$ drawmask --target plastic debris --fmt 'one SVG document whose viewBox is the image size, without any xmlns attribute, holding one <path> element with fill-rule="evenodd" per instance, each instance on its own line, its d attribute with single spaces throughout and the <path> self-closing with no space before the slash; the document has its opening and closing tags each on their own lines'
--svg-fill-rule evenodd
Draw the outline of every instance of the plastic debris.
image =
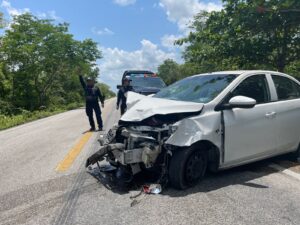
<svg viewBox="0 0 300 225">
<path fill-rule="evenodd" d="M 130 205 L 132 207 L 133 207 L 138 204 L 143 200 L 141 199 L 147 198 L 145 197 L 150 195 L 148 194 L 158 194 L 162 192 L 162 188 L 160 184 L 153 184 L 149 185 L 143 185 L 141 191 L 137 194 L 133 196 L 130 197 L 130 198 L 132 201 Z"/>
<path fill-rule="evenodd" d="M 99 166 L 99 170 L 102 172 L 110 173 L 116 171 L 117 168 L 111 165 L 107 164 L 108 165 L 103 165 Z"/>
<path fill-rule="evenodd" d="M 150 185 L 144 185 L 143 188 L 143 192 L 147 194 L 158 194 L 162 192 L 162 188 L 160 184 L 152 184 Z"/>
</svg>

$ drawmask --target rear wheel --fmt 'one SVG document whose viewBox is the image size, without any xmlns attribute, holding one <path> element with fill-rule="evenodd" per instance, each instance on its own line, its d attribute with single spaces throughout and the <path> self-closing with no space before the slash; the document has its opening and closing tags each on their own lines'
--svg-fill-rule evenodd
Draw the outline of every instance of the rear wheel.
<svg viewBox="0 0 300 225">
<path fill-rule="evenodd" d="M 185 189 L 192 186 L 196 185 L 204 176 L 206 171 L 208 158 L 207 156 L 207 152 L 197 149 L 191 147 L 183 150 L 174 151 L 171 160 L 169 170 L 169 176 L 170 182 L 172 186 L 178 189 Z"/>
</svg>

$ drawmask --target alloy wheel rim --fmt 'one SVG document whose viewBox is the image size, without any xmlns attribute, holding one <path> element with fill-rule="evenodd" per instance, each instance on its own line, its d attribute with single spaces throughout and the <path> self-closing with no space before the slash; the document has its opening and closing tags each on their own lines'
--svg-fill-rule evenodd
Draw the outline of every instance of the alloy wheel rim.
<svg viewBox="0 0 300 225">
<path fill-rule="evenodd" d="M 185 178 L 187 183 L 189 184 L 193 184 L 199 180 L 203 174 L 204 166 L 204 161 L 203 157 L 199 152 L 195 152 L 195 153 L 191 155 L 187 162 L 185 172 Z"/>
</svg>

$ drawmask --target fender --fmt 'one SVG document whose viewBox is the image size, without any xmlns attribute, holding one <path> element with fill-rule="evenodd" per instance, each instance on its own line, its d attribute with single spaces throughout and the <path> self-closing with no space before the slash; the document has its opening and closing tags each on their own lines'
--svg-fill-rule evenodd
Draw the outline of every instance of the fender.
<svg viewBox="0 0 300 225">
<path fill-rule="evenodd" d="M 166 142 L 166 144 L 175 146 L 176 147 L 188 147 L 200 141 L 209 141 L 213 143 L 222 151 L 222 141 L 223 129 L 221 117 L 221 112 L 212 111 L 214 112 L 205 113 L 198 116 L 190 117 L 191 118 L 186 118 L 174 124 L 174 127 L 177 128 L 176 130 L 169 138 Z M 222 152 L 220 152 L 220 156 L 222 156 Z"/>
</svg>

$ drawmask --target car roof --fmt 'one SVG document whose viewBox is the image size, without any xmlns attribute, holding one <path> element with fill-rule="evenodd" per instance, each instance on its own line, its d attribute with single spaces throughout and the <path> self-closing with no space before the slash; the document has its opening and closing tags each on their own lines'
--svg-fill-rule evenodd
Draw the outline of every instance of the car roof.
<svg viewBox="0 0 300 225">
<path fill-rule="evenodd" d="M 134 74 L 137 73 L 135 74 L 142 73 L 146 73 L 150 74 L 148 73 L 155 74 L 151 71 L 145 70 L 128 70 L 123 73 L 126 74 L 130 73 Z"/>
<path fill-rule="evenodd" d="M 262 70 L 235 70 L 233 71 L 221 71 L 205 73 L 194 75 L 195 76 L 212 75 L 228 75 L 226 74 L 238 75 L 252 73 L 271 73 L 276 74 L 287 75 L 276 71 Z"/>
<path fill-rule="evenodd" d="M 135 76 L 136 77 L 132 77 L 129 79 L 163 79 L 161 77 L 155 76 L 149 76 L 145 77 L 143 76 L 139 77 Z"/>
</svg>

